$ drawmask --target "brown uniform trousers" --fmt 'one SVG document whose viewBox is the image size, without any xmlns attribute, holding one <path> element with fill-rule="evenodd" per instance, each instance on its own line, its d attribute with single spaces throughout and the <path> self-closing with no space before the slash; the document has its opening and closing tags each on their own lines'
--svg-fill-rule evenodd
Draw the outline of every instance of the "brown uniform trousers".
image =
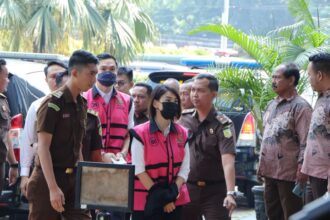
<svg viewBox="0 0 330 220">
<path fill-rule="evenodd" d="M 204 217 L 208 220 L 225 220 L 230 219 L 228 216 L 228 211 L 223 205 L 223 201 L 226 196 L 226 187 L 225 182 L 222 183 L 201 187 L 194 184 L 187 184 L 189 193 L 191 200 L 191 202 L 184 207 L 183 212 L 183 216 L 182 220 L 200 220 L 203 213 Z"/>
<path fill-rule="evenodd" d="M 40 167 L 35 167 L 32 174 L 28 185 L 27 196 L 29 200 L 29 211 L 30 209 L 29 219 L 62 220 L 60 219 L 71 220 L 82 220 L 91 218 L 88 210 L 82 210 L 74 208 L 75 195 L 75 171 L 71 174 L 66 174 L 64 169 L 54 169 L 55 178 L 58 185 L 61 189 L 65 197 L 65 203 L 64 207 L 65 211 L 61 214 L 60 214 L 53 209 L 50 203 L 50 199 L 49 190 L 43 173 Z"/>
</svg>

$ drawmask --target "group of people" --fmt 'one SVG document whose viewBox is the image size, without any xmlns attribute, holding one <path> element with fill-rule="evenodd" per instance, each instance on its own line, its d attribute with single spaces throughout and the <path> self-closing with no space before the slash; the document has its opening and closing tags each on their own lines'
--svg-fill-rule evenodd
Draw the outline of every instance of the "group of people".
<svg viewBox="0 0 330 220">
<path fill-rule="evenodd" d="M 76 174 L 76 166 L 79 161 L 91 161 L 105 163 L 111 163 L 122 160 L 135 166 L 134 195 L 133 214 L 112 212 L 111 219 L 154 220 L 171 219 L 198 220 L 203 215 L 206 220 L 229 219 L 236 206 L 235 177 L 235 148 L 236 136 L 233 123 L 228 117 L 217 111 L 213 104 L 219 89 L 218 79 L 210 74 L 200 74 L 180 85 L 175 79 L 170 79 L 154 88 L 143 82 L 133 83 L 133 71 L 125 67 L 119 67 L 115 57 L 105 53 L 96 56 L 84 50 L 77 50 L 70 57 L 68 66 L 58 61 L 49 62 L 44 70 L 50 94 L 37 100 L 31 104 L 26 117 L 21 148 L 20 174 L 21 178 L 21 191 L 29 201 L 29 219 L 91 219 L 91 211 L 74 208 Z M 310 63 L 307 70 L 312 88 L 320 94 L 314 109 L 296 91 L 300 76 L 298 68 L 293 64 L 283 64 L 275 69 L 273 75 L 273 90 L 278 96 L 270 102 L 264 114 L 264 131 L 262 140 L 258 173 L 265 183 L 265 199 L 267 214 L 270 219 L 285 219 L 302 208 L 303 200 L 295 195 L 292 191 L 297 185 L 303 186 L 310 182 L 314 200 L 330 190 L 329 178 L 330 116 L 330 54 L 321 53 L 310 57 Z M 0 60 L 0 102 L 1 106 L 0 177 L 3 181 L 3 167 L 6 160 L 10 163 L 9 178 L 10 185 L 15 182 L 18 167 L 8 135 L 10 112 L 4 92 L 8 83 L 8 72 L 5 60 Z"/>
<path fill-rule="evenodd" d="M 217 95 L 219 86 L 216 78 L 209 74 L 202 74 L 195 78 L 180 85 L 175 79 L 169 79 L 154 89 L 144 82 L 133 83 L 133 71 L 125 67 L 119 67 L 115 57 L 106 53 L 95 55 L 83 50 L 77 50 L 71 56 L 67 65 L 57 61 L 50 61 L 44 69 L 46 80 L 51 93 L 32 103 L 26 116 L 20 158 L 21 191 L 29 200 L 29 219 L 91 219 L 91 211 L 74 208 L 76 174 L 76 166 L 79 161 L 91 161 L 105 163 L 115 163 L 121 159 L 135 166 L 134 205 L 133 214 L 111 212 L 111 219 L 200 219 L 203 214 L 208 219 L 228 219 L 235 207 L 235 171 L 234 167 L 235 149 L 235 135 L 233 125 L 229 118 L 214 109 L 213 100 Z M 7 159 L 10 165 L 10 184 L 16 180 L 18 164 L 8 143 L 3 142 L 3 150 L 8 149 Z M 4 59 L 1 64 L 0 76 L 4 78 L 2 93 L 8 83 L 8 72 Z M 2 107 L 1 115 L 9 112 L 9 107 Z M 9 123 L 9 115 L 3 122 Z M 4 128 L 8 134 L 9 124 Z"/>
<path fill-rule="evenodd" d="M 274 71 L 272 81 L 272 86 L 274 91 L 278 96 L 268 104 L 263 116 L 263 121 L 264 129 L 261 147 L 258 175 L 264 180 L 265 186 L 265 190 L 264 194 L 267 214 L 270 220 L 288 219 L 290 215 L 295 213 L 302 209 L 303 205 L 322 196 L 327 192 L 330 193 L 330 89 L 330 54 L 326 53 L 319 53 L 309 57 L 309 64 L 307 70 L 310 84 L 312 88 L 318 95 L 314 110 L 309 103 L 297 93 L 297 87 L 300 77 L 300 72 L 296 65 L 291 63 L 278 66 Z M 310 196 L 307 196 L 309 191 L 308 185 L 311 189 Z"/>
</svg>

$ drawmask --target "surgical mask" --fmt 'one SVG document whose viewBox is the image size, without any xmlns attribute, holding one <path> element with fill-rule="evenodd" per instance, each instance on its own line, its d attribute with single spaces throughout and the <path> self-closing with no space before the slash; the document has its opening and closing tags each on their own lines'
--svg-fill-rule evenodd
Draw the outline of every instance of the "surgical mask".
<svg viewBox="0 0 330 220">
<path fill-rule="evenodd" d="M 112 72 L 108 71 L 100 73 L 97 76 L 97 81 L 104 86 L 108 87 L 113 85 L 114 83 L 115 85 L 116 79 L 116 74 Z"/>
<path fill-rule="evenodd" d="M 164 118 L 168 120 L 168 119 L 173 120 L 176 115 L 177 117 L 178 109 L 179 107 L 177 103 L 171 102 L 162 102 L 163 110 L 162 108 L 161 114 L 163 117 Z"/>
</svg>

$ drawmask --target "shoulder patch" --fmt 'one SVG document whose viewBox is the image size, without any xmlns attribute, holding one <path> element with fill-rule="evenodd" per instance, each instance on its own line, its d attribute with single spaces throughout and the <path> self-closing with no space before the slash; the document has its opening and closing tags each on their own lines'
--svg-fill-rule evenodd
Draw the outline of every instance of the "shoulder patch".
<svg viewBox="0 0 330 220">
<path fill-rule="evenodd" d="M 183 110 L 181 114 L 184 115 L 189 114 L 193 114 L 195 111 L 195 109 L 193 108 L 189 109 L 187 109 Z"/>
<path fill-rule="evenodd" d="M 87 109 L 87 113 L 89 113 L 98 117 L 98 115 L 99 115 L 97 111 L 91 109 Z"/>
<path fill-rule="evenodd" d="M 222 113 L 218 113 L 218 115 L 216 117 L 219 122 L 223 125 L 228 125 L 232 124 L 232 123 L 231 119 L 224 114 Z"/>
<path fill-rule="evenodd" d="M 56 91 L 53 93 L 52 94 L 54 97 L 59 98 L 63 95 L 63 91 L 57 90 L 59 91 Z"/>
<path fill-rule="evenodd" d="M 49 102 L 48 105 L 48 107 L 54 109 L 56 111 L 60 111 L 60 107 L 57 105 L 53 103 Z"/>
</svg>

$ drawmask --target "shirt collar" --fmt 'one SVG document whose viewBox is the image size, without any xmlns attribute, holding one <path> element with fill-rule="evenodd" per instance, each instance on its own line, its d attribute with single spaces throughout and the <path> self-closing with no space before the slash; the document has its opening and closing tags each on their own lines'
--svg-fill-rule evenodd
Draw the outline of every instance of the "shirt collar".
<svg viewBox="0 0 330 220">
<path fill-rule="evenodd" d="M 65 102 L 70 103 L 70 102 L 74 102 L 74 100 L 71 92 L 67 86 L 66 85 L 62 87 L 58 90 L 61 90 L 63 92 L 63 96 L 65 100 Z M 80 95 L 78 95 L 77 99 L 77 103 L 82 103 L 84 98 Z"/>
<path fill-rule="evenodd" d="M 149 118 L 148 115 L 147 111 L 143 112 L 137 113 L 136 112 L 134 113 L 136 118 L 140 118 L 144 117 Z"/>
<path fill-rule="evenodd" d="M 279 103 L 283 101 L 290 101 L 294 99 L 294 98 L 298 96 L 297 90 L 295 89 L 291 97 L 287 98 L 283 98 L 279 96 L 276 97 L 276 101 Z"/>
<path fill-rule="evenodd" d="M 98 89 L 95 83 L 92 88 L 92 94 L 94 99 L 96 95 L 98 95 L 102 97 L 102 93 L 101 95 L 100 91 L 99 87 Z M 117 92 L 115 88 L 113 86 L 112 91 L 111 98 L 115 96 L 116 94 L 117 96 Z"/>
<path fill-rule="evenodd" d="M 160 131 L 161 133 L 161 131 L 158 126 L 154 119 L 152 117 L 150 120 L 150 133 L 157 133 L 155 132 Z M 172 121 L 170 124 L 170 132 L 174 132 L 176 133 L 177 131 Z"/>
<path fill-rule="evenodd" d="M 319 97 L 325 96 L 328 97 L 330 96 L 330 89 L 328 90 L 327 90 L 319 94 Z"/>
<path fill-rule="evenodd" d="M 214 120 L 214 116 L 217 112 L 215 108 L 214 107 L 213 105 L 210 111 L 204 121 L 212 122 Z M 194 117 L 198 120 L 199 116 L 198 118 L 198 113 L 196 109 L 195 112 L 191 115 Z"/>
</svg>

